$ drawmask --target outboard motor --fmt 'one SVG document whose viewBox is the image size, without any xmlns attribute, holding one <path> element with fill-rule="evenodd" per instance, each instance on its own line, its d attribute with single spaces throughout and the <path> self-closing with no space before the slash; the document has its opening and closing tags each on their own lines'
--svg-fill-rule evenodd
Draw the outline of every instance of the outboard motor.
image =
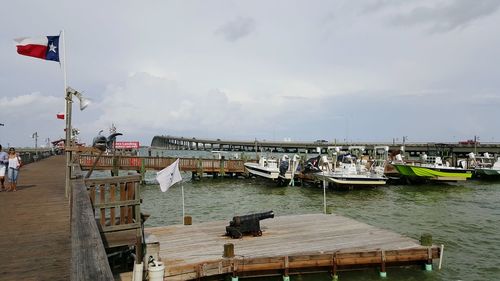
<svg viewBox="0 0 500 281">
<path fill-rule="evenodd" d="M 281 162 L 279 166 L 279 172 L 280 176 L 284 177 L 286 172 L 288 171 L 289 165 L 289 159 L 288 155 L 284 155 Z"/>
<path fill-rule="evenodd" d="M 319 172 L 322 170 L 319 168 L 319 164 L 321 156 L 319 155 L 316 157 L 314 157 L 307 160 L 305 164 L 304 172 L 307 173 L 314 173 Z"/>
</svg>

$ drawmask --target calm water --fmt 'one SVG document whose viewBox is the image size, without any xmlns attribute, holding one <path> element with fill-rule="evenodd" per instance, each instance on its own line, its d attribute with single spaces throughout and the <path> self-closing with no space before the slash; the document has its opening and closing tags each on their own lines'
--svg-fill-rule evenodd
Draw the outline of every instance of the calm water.
<svg viewBox="0 0 500 281">
<path fill-rule="evenodd" d="M 418 269 L 388 269 L 388 280 L 500 280 L 500 183 L 486 183 L 473 181 L 463 183 L 446 185 L 441 184 L 393 186 L 371 189 L 356 190 L 347 192 L 327 191 L 327 204 L 336 213 L 376 226 L 391 230 L 416 239 L 423 233 L 432 233 L 435 244 L 445 244 L 443 267 L 441 271 L 426 272 Z M 183 184 L 185 195 L 186 213 L 193 216 L 193 223 L 217 220 L 230 220 L 234 215 L 273 210 L 277 216 L 310 213 L 319 213 L 323 211 L 323 192 L 321 188 L 311 187 L 277 187 L 263 180 L 255 179 L 219 179 L 205 178 L 200 181 L 190 181 L 190 174 L 183 174 Z M 165 193 L 160 192 L 158 185 L 151 184 L 141 187 L 143 201 L 142 210 L 151 214 L 145 226 L 161 226 L 182 223 L 181 184 L 174 186 Z M 380 280 L 376 270 L 353 272 L 340 272 L 340 280 Z M 302 276 L 301 280 L 332 280 L 328 274 Z M 257 280 L 282 280 L 278 277 Z M 151 181 L 154 177 L 154 173 L 146 175 Z M 292 276 L 292 281 L 301 279 Z"/>
</svg>

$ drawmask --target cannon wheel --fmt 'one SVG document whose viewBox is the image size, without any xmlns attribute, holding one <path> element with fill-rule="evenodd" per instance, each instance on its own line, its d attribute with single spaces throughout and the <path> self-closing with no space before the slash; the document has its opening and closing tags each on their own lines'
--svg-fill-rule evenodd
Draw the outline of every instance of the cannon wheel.
<svg viewBox="0 0 500 281">
<path fill-rule="evenodd" d="M 260 230 L 252 233 L 254 237 L 258 236 L 262 236 L 262 231 Z"/>
<path fill-rule="evenodd" d="M 231 237 L 234 239 L 238 239 L 242 237 L 243 236 L 242 233 L 237 230 L 235 230 L 235 231 L 231 233 Z"/>
</svg>

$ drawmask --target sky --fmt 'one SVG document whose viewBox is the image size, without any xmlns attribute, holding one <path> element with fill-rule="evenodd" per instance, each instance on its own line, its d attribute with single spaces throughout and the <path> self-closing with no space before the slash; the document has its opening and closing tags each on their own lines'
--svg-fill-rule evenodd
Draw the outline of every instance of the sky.
<svg viewBox="0 0 500 281">
<path fill-rule="evenodd" d="M 100 1 L 20 1 L 3 2 L 0 17 L 0 122 L 0 144 L 20 147 L 35 146 L 34 133 L 38 134 L 38 145 L 64 137 L 64 121 L 56 118 L 57 113 L 65 111 L 63 70 L 60 63 L 18 55 L 13 38 L 57 35 L 64 29 L 67 84 L 92 100 L 92 104 L 80 112 L 77 99 L 73 105 L 73 127 L 80 131 L 79 140 L 90 145 L 100 130 L 106 136 L 113 124 L 122 135 L 117 140 L 139 142 L 149 146 L 154 135 L 167 135 L 234 140 L 262 140 L 380 142 L 401 141 L 404 136 L 408 142 L 456 142 L 477 137 L 483 142 L 500 142 L 500 130 L 496 122 L 500 117 L 500 12 L 500 1 L 494 0 L 391 0 L 342 1 L 338 0 L 270 0 Z"/>
</svg>

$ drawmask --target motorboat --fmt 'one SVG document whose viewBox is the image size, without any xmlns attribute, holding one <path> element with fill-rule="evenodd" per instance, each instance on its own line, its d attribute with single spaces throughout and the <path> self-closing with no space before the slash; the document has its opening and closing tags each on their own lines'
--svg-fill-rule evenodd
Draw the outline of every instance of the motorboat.
<svg viewBox="0 0 500 281">
<path fill-rule="evenodd" d="M 253 162 L 249 162 L 243 163 L 248 172 L 253 175 L 277 181 L 279 185 L 285 185 L 289 183 L 294 178 L 299 162 L 300 157 L 298 155 L 294 155 L 291 159 L 288 155 L 284 155 L 279 162 L 277 158 L 269 158 L 262 156 L 259 159 L 258 163 Z"/>
<path fill-rule="evenodd" d="M 364 147 L 356 147 L 348 147 L 348 153 L 339 155 L 337 156 L 338 164 L 334 163 L 332 170 L 323 170 L 314 174 L 316 179 L 327 182 L 331 185 L 338 187 L 349 187 L 376 186 L 385 185 L 387 181 L 387 177 L 384 176 L 385 160 L 382 160 L 382 157 L 376 157 L 375 159 L 367 160 L 363 158 Z M 383 147 L 378 147 L 377 150 L 383 150 L 382 155 L 386 155 L 388 150 Z M 336 149 L 336 154 L 339 153 L 339 149 Z"/>
<path fill-rule="evenodd" d="M 463 181 L 472 177 L 472 170 L 461 167 L 451 167 L 448 161 L 443 162 L 442 158 L 439 156 L 428 156 L 424 153 L 422 154 L 419 162 L 413 161 L 409 161 L 405 162 L 401 161 L 393 161 L 391 164 L 402 176 L 407 178 L 411 181 L 420 181 L 424 180 L 439 181 Z"/>
<path fill-rule="evenodd" d="M 486 152 L 481 156 L 475 156 L 475 154 L 471 152 L 468 156 L 469 156 L 469 166 L 474 169 L 474 175 L 479 178 L 489 178 L 500 177 L 500 162 L 497 157 L 490 156 L 490 154 Z"/>
</svg>

